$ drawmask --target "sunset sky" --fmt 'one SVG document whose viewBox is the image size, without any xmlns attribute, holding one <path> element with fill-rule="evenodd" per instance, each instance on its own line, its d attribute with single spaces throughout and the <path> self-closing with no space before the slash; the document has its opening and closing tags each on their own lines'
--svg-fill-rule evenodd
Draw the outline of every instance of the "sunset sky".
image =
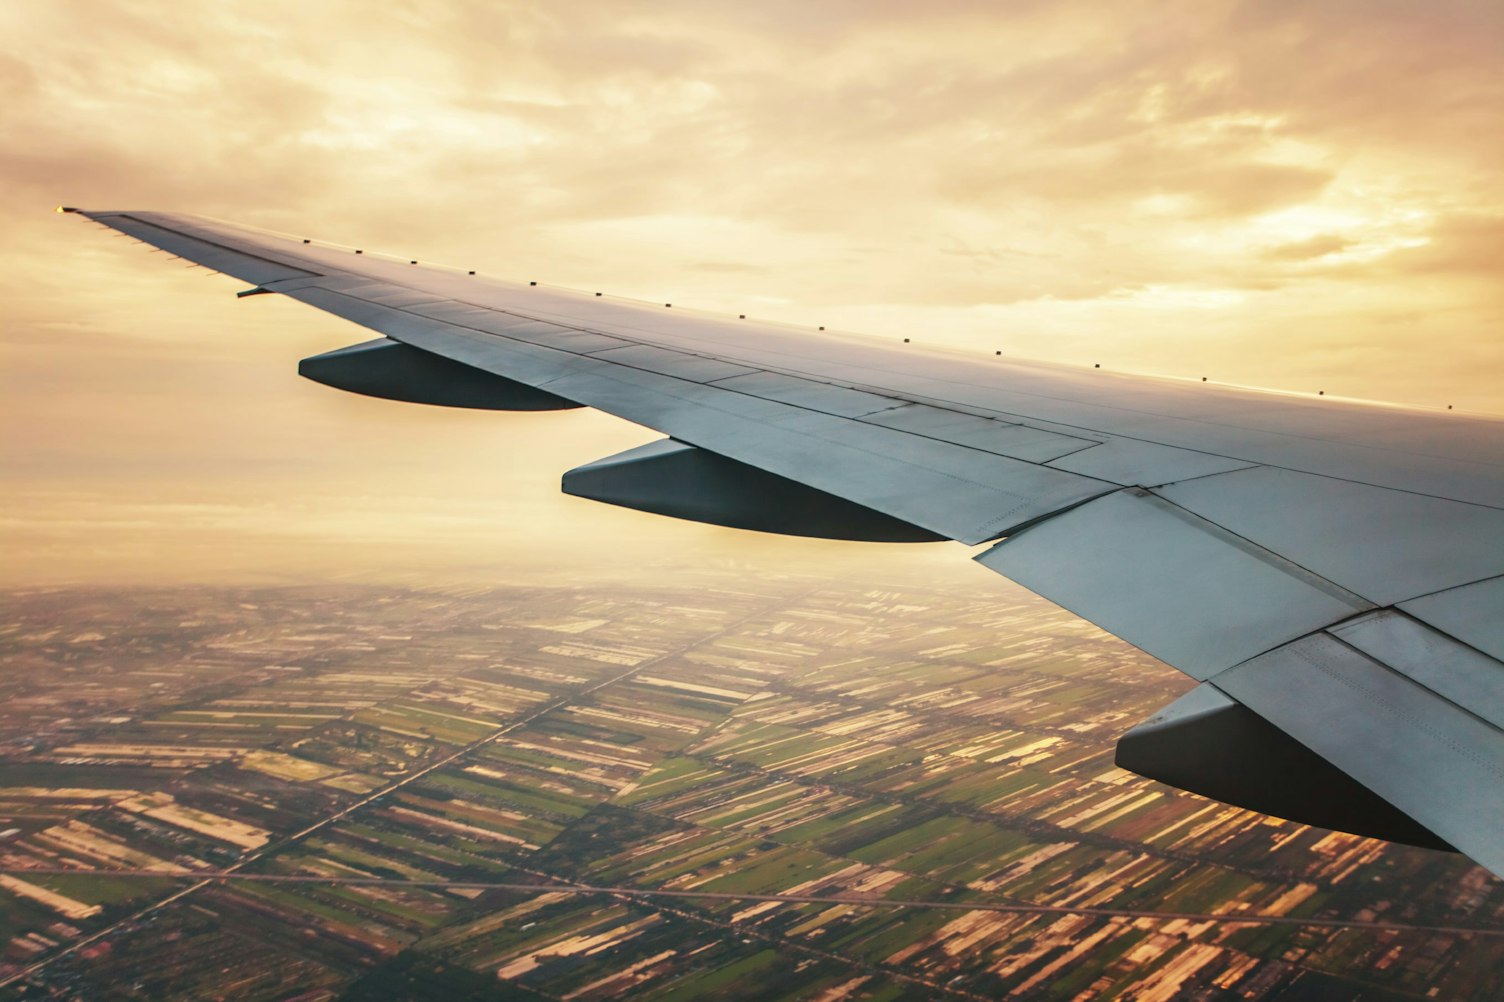
<svg viewBox="0 0 1504 1002">
<path fill-rule="evenodd" d="M 51 210 L 55 204 L 193 212 L 513 277 L 1006 354 L 1464 410 L 1504 413 L 1504 5 L 1494 0 L 1271 2 L 839 2 L 481 3 L 399 2 L 112 3 L 3 0 L 0 12 L 0 399 L 5 583 L 523 577 L 713 561 L 963 563 L 954 546 L 894 552 L 860 545 L 774 540 L 621 512 L 557 494 L 563 470 L 657 436 L 595 413 L 512 415 L 451 411 L 359 399 L 296 378 L 297 358 L 367 338 L 367 332 L 276 296 L 235 301 L 238 286 Z"/>
</svg>

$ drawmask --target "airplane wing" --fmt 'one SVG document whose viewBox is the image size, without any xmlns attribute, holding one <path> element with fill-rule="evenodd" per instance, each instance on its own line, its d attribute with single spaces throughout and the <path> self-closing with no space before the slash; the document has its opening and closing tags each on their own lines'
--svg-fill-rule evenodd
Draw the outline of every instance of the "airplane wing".
<svg viewBox="0 0 1504 1002">
<path fill-rule="evenodd" d="M 825 333 L 497 280 L 185 215 L 68 209 L 175 255 L 250 283 L 242 294 L 280 293 L 378 332 L 379 339 L 303 360 L 302 374 L 342 389 L 401 400 L 507 410 L 590 406 L 664 433 L 666 439 L 565 473 L 565 491 L 633 508 L 724 525 L 802 535 L 894 541 L 948 540 L 992 545 L 975 559 L 1189 674 L 1200 685 L 1127 733 L 1117 746 L 1119 765 L 1216 799 L 1320 826 L 1461 852 L 1504 876 L 1504 421 L 921 349 L 912 345 Z"/>
</svg>

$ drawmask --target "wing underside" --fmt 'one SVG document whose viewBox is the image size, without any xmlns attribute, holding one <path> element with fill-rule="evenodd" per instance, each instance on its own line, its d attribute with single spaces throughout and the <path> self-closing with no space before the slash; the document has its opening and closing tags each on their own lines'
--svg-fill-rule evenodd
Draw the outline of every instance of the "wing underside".
<svg viewBox="0 0 1504 1002">
<path fill-rule="evenodd" d="M 379 340 L 303 361 L 303 374 L 338 387 L 399 400 L 509 410 L 591 406 L 664 433 L 667 441 L 570 471 L 566 491 L 643 510 L 763 531 L 893 541 L 950 540 L 991 546 L 976 559 L 1189 674 L 1199 686 L 1125 736 L 1118 750 L 1121 765 L 1207 795 L 1326 827 L 1460 851 L 1504 875 L 1504 436 L 1497 421 L 955 355 L 549 289 L 403 262 L 193 217 L 141 212 L 83 212 L 88 218 L 253 286 L 244 293 L 280 293 L 378 332 Z"/>
</svg>

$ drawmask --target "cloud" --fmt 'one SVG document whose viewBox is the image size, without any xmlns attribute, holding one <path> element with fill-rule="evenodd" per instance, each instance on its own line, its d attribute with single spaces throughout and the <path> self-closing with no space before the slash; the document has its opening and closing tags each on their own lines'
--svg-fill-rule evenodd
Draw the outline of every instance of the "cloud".
<svg viewBox="0 0 1504 1002">
<path fill-rule="evenodd" d="M 228 287 L 45 211 L 53 204 L 181 209 L 497 273 L 739 312 L 951 344 L 1262 383 L 1498 410 L 1504 193 L 1496 165 L 1504 120 L 1504 6 L 1458 0 L 1019 2 L 670 2 L 603 9 L 597 2 L 506 3 L 263 0 L 173 7 L 63 0 L 0 6 L 0 309 L 7 461 L 24 460 L 32 483 L 200 478 L 261 498 L 317 491 L 321 468 L 342 481 L 397 467 L 446 505 L 456 493 L 500 490 L 471 479 L 476 451 L 506 463 L 504 424 L 473 425 L 306 391 L 292 376 L 293 359 L 363 335 L 293 304 L 232 303 Z M 577 443 L 582 461 L 618 442 L 601 424 Z M 435 449 L 428 433 L 442 427 L 467 448 Z"/>
<path fill-rule="evenodd" d="M 1340 252 L 1351 245 L 1351 241 L 1344 237 L 1334 234 L 1320 234 L 1306 239 L 1278 245 L 1264 252 L 1264 256 L 1270 260 L 1300 262 L 1321 258 Z"/>
<path fill-rule="evenodd" d="M 1062 208 L 1107 210 L 1157 197 L 1179 207 L 1179 216 L 1193 218 L 1245 217 L 1303 203 L 1317 196 L 1333 177 L 1329 171 L 1211 154 L 1193 158 L 1182 149 L 1126 145 L 1091 150 L 1053 164 L 1040 162 L 1015 167 L 1006 156 L 987 162 L 971 161 L 943 186 L 947 197 L 966 205 L 985 205 L 1027 197 Z"/>
<path fill-rule="evenodd" d="M 1462 212 L 1441 217 L 1432 228 L 1423 244 L 1396 254 L 1391 263 L 1396 270 L 1426 276 L 1442 276 L 1478 278 L 1496 286 L 1504 272 L 1504 213 L 1494 214 Z"/>
</svg>

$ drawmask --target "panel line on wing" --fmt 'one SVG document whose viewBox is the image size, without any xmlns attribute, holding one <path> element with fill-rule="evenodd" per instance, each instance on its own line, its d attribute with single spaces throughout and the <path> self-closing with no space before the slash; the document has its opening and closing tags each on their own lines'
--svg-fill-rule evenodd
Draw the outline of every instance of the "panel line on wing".
<svg viewBox="0 0 1504 1002">
<path fill-rule="evenodd" d="M 1479 755 L 1468 745 L 1457 742 L 1447 728 L 1434 726 L 1400 700 L 1379 690 L 1389 688 L 1381 680 L 1390 676 L 1399 685 L 1420 689 L 1453 712 L 1462 714 L 1504 738 L 1504 731 L 1465 707 L 1450 700 L 1387 663 L 1357 648 L 1324 629 L 1268 653 L 1287 653 L 1327 675 L 1334 681 L 1362 694 L 1370 702 L 1466 759 L 1504 780 L 1504 765 Z M 1257 669 L 1258 657 L 1211 677 L 1208 681 L 1236 698 L 1241 685 L 1233 680 Z M 1382 674 L 1363 679 L 1355 677 L 1353 672 L 1343 670 L 1343 662 L 1359 661 Z M 1345 654 L 1339 657 L 1329 657 L 1321 648 L 1323 644 L 1338 646 Z"/>
<path fill-rule="evenodd" d="M 1504 574 L 1495 574 L 1458 584 L 1445 587 L 1409 598 L 1397 603 L 1397 607 L 1402 607 L 1406 605 L 1474 586 L 1487 584 L 1491 582 L 1497 582 L 1504 583 Z"/>
<path fill-rule="evenodd" d="M 975 558 L 979 562 L 1115 634 L 1195 678 L 1202 679 L 1331 624 L 1373 609 L 1374 605 L 1293 562 L 1143 489 L 1125 487 L 1020 531 Z"/>
<path fill-rule="evenodd" d="M 1504 511 L 1276 468 L 1253 468 L 1169 485 L 1156 491 L 1159 496 L 1291 560 L 1382 607 L 1495 574 L 1504 561 Z"/>
<path fill-rule="evenodd" d="M 1292 576 L 1301 578 L 1308 584 L 1347 604 L 1366 609 L 1376 608 L 1376 604 L 1358 594 L 1347 589 L 1294 560 L 1193 511 L 1182 506 L 1156 492 L 1149 491 L 1144 493 L 1163 503 L 1165 512 L 1195 529 L 1215 533 L 1225 543 Z"/>
<path fill-rule="evenodd" d="M 1496 728 L 1504 731 L 1504 664 L 1476 649 L 1438 631 L 1400 610 L 1391 608 L 1376 611 L 1327 628 L 1328 632 L 1344 643 L 1376 659 Z"/>
</svg>

